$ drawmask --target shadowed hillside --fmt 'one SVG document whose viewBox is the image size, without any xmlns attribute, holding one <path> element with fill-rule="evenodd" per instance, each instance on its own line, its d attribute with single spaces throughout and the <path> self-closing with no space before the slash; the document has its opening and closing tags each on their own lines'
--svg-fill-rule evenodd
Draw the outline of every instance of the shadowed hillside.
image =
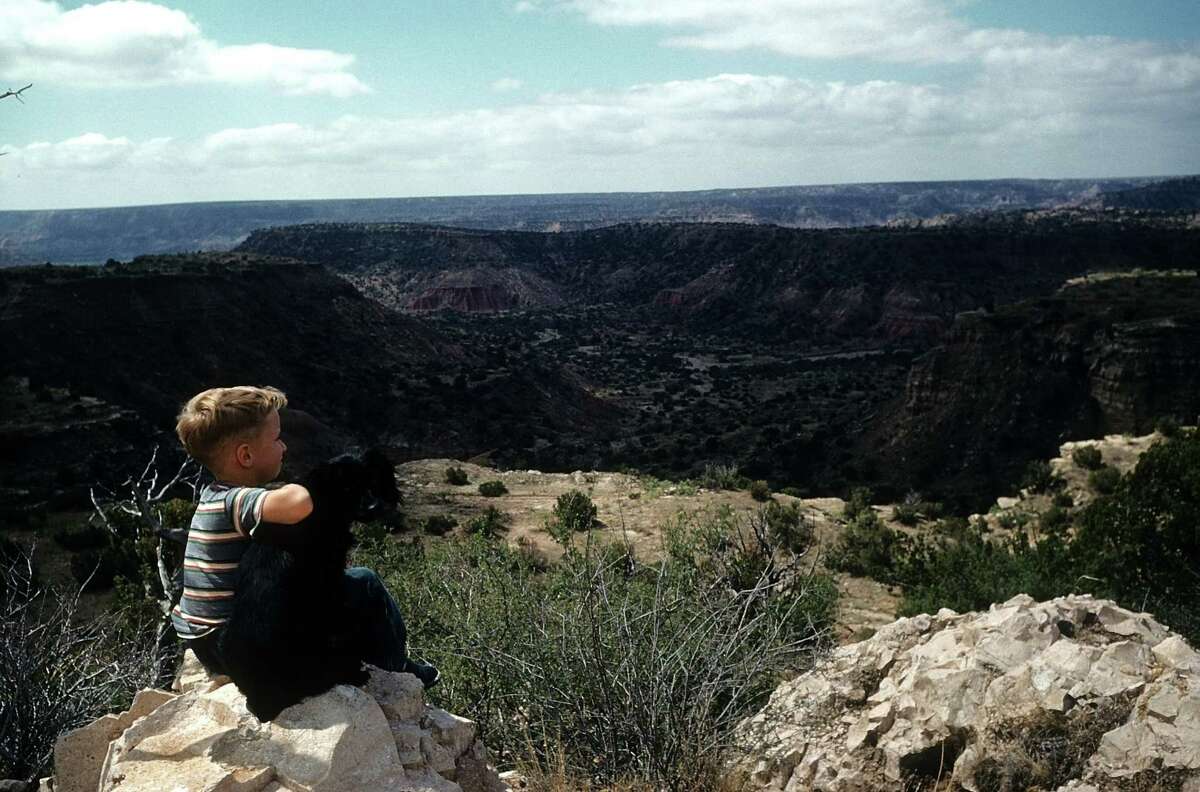
<svg viewBox="0 0 1200 792">
<path fill-rule="evenodd" d="M 82 481 L 93 471 L 88 459 L 109 436 L 106 421 L 90 420 L 73 428 L 75 453 L 63 455 L 52 470 L 22 470 L 22 462 L 72 417 L 89 415 L 86 397 L 101 400 L 114 415 L 128 421 L 130 410 L 147 423 L 146 442 L 156 435 L 173 447 L 174 416 L 183 401 L 203 388 L 232 384 L 274 384 L 288 393 L 292 405 L 348 441 L 387 444 L 398 456 L 464 452 L 500 445 L 514 432 L 514 419 L 583 438 L 604 426 L 614 412 L 560 373 L 540 366 L 517 372 L 494 372 L 487 382 L 487 404 L 468 409 L 454 375 L 481 366 L 480 358 L 417 320 L 395 314 L 359 294 L 350 284 L 313 265 L 255 256 L 210 254 L 140 259 L 133 265 L 105 268 L 38 268 L 11 270 L 0 276 L 0 378 L 8 377 L 9 399 L 27 406 L 4 416 L 4 483 L 35 482 L 77 457 Z M 57 421 L 39 420 L 35 406 L 63 403 Z M 28 386 L 20 387 L 12 377 L 28 378 Z"/>
</svg>

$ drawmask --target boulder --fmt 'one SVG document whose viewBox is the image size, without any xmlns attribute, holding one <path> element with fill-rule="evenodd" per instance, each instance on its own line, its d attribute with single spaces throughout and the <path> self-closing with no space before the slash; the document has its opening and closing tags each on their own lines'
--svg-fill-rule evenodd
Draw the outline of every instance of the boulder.
<svg viewBox="0 0 1200 792">
<path fill-rule="evenodd" d="M 811 670 L 777 689 L 763 710 L 739 724 L 733 771 L 760 790 L 885 790 L 949 785 L 973 791 L 997 789 L 1098 790 L 1149 788 L 1200 789 L 1200 656 L 1180 637 L 1149 617 L 1088 596 L 1070 596 L 1040 603 L 1022 594 L 983 613 L 957 614 L 948 610 L 896 621 L 863 642 L 841 647 Z"/>
<path fill-rule="evenodd" d="M 153 698 L 141 694 L 128 714 L 105 717 L 62 739 L 55 756 L 55 790 L 85 789 L 118 792 L 146 792 L 175 789 L 197 792 L 340 792 L 345 791 L 500 792 L 506 788 L 490 764 L 474 723 L 424 703 L 422 684 L 411 675 L 372 669 L 366 688 L 342 685 L 290 707 L 269 723 L 260 723 L 246 708 L 244 696 L 225 677 L 211 677 L 189 656 L 176 681 L 177 695 L 156 690 Z"/>
</svg>

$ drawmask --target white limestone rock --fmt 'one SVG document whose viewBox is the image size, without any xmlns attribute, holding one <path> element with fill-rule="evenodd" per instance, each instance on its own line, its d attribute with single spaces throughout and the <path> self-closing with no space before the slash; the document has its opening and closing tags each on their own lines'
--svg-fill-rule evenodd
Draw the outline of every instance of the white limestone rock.
<svg viewBox="0 0 1200 792">
<path fill-rule="evenodd" d="M 261 723 L 246 709 L 244 696 L 224 678 L 211 678 L 196 664 L 184 667 L 177 681 L 180 695 L 156 691 L 142 692 L 129 713 L 101 718 L 64 742 L 61 756 L 56 753 L 56 789 L 85 789 L 106 792 L 160 792 L 165 789 L 204 792 L 500 792 L 507 789 L 489 763 L 474 723 L 425 704 L 422 685 L 414 676 L 372 669 L 366 689 L 343 685 L 287 708 L 273 722 Z"/>
<path fill-rule="evenodd" d="M 1122 788 L 1141 772 L 1170 773 L 1186 786 L 1200 790 L 1200 654 L 1146 614 L 1133 613 L 1089 596 L 1071 596 L 1040 603 L 1022 594 L 981 613 L 957 614 L 950 611 L 898 620 L 861 643 L 840 647 L 811 671 L 779 687 L 762 711 L 740 723 L 736 734 L 742 751 L 730 768 L 749 779 L 751 788 L 767 790 L 887 790 L 912 782 L 931 784 L 938 777 L 969 790 L 998 788 L 1026 771 L 1045 774 L 1036 783 L 1067 792 Z"/>
</svg>

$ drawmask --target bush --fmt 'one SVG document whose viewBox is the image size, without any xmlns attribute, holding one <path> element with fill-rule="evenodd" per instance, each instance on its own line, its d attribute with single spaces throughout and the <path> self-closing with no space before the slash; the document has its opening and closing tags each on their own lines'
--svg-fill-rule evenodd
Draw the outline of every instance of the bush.
<svg viewBox="0 0 1200 792">
<path fill-rule="evenodd" d="M 31 781 L 49 773 L 54 741 L 62 733 L 87 723 L 104 714 L 128 707 L 136 690 L 154 686 L 157 673 L 157 640 L 155 623 L 126 619 L 123 611 L 111 611 L 86 619 L 78 618 L 78 598 L 45 588 L 35 579 L 30 555 L 21 550 L 0 567 L 0 639 L 0 771 L 0 777 Z"/>
<path fill-rule="evenodd" d="M 431 535 L 442 536 L 451 531 L 458 525 L 457 520 L 453 517 L 449 515 L 431 515 L 421 522 L 421 527 L 424 532 Z"/>
<path fill-rule="evenodd" d="M 1103 464 L 1103 459 L 1101 450 L 1094 446 L 1081 446 L 1072 451 L 1072 459 L 1077 466 L 1089 470 L 1095 470 L 1100 468 Z"/>
<path fill-rule="evenodd" d="M 832 569 L 891 583 L 895 582 L 896 559 L 895 555 L 905 541 L 903 537 L 885 525 L 874 511 L 868 507 L 851 520 L 827 556 L 827 564 Z"/>
<path fill-rule="evenodd" d="M 754 500 L 761 502 L 769 500 L 771 496 L 771 492 L 767 482 L 764 480 L 755 480 L 750 484 L 749 493 Z"/>
<path fill-rule="evenodd" d="M 1161 418 L 1156 422 L 1155 429 L 1158 433 L 1167 438 L 1176 438 L 1180 433 L 1180 424 L 1174 417 L 1166 416 Z"/>
<path fill-rule="evenodd" d="M 483 513 L 473 518 L 466 523 L 465 530 L 468 534 L 477 535 L 487 538 L 494 538 L 506 530 L 505 515 L 493 506 L 488 506 Z"/>
<path fill-rule="evenodd" d="M 1052 500 L 1052 504 L 1062 509 L 1070 509 L 1075 506 L 1075 502 L 1073 496 L 1066 492 L 1060 492 L 1055 494 Z"/>
<path fill-rule="evenodd" d="M 1089 486 L 1096 492 L 1102 495 L 1108 495 L 1115 491 L 1121 477 L 1118 471 L 1110 466 L 1106 466 L 1096 470 L 1092 471 L 1088 477 Z"/>
<path fill-rule="evenodd" d="M 467 473 L 461 468 L 452 465 L 445 470 L 445 482 L 451 485 L 458 486 L 469 484 L 469 479 Z"/>
<path fill-rule="evenodd" d="M 748 478 L 740 474 L 737 466 L 733 464 L 706 463 L 704 469 L 697 482 L 700 487 L 715 490 L 740 490 L 749 486 Z"/>
<path fill-rule="evenodd" d="M 559 496 L 554 507 L 552 520 L 555 529 L 550 532 L 561 542 L 568 541 L 572 533 L 589 531 L 596 524 L 597 509 L 592 500 L 588 495 L 578 490 L 572 490 Z"/>
<path fill-rule="evenodd" d="M 1065 531 L 1071 522 L 1068 513 L 1057 505 L 1053 505 L 1040 515 L 1039 526 L 1040 530 L 1043 534 L 1047 534 Z"/>
<path fill-rule="evenodd" d="M 734 724 L 764 704 L 780 675 L 808 668 L 830 622 L 836 589 L 826 576 L 803 574 L 802 565 L 783 566 L 766 561 L 760 585 L 735 590 L 727 581 L 740 556 L 756 555 L 724 518 L 701 521 L 687 515 L 665 530 L 666 556 L 653 564 L 640 561 L 624 546 L 603 546 L 591 537 L 580 549 L 568 548 L 559 564 L 541 567 L 523 550 L 473 537 L 423 546 L 364 538 L 354 560 L 377 570 L 399 602 L 405 602 L 411 644 L 442 669 L 439 703 L 450 711 L 471 712 L 502 763 L 562 768 L 564 773 L 609 785 L 619 780 L 643 779 L 657 789 L 690 790 L 716 787 Z"/>
<path fill-rule="evenodd" d="M 852 521 L 860 514 L 871 509 L 871 501 L 873 496 L 870 489 L 861 487 L 851 489 L 843 511 L 843 518 L 848 521 Z"/>
<path fill-rule="evenodd" d="M 1022 478 L 1020 487 L 1034 493 L 1050 493 L 1062 489 L 1066 482 L 1054 471 L 1048 462 L 1036 459 L 1028 464 Z"/>
<path fill-rule="evenodd" d="M 914 492 L 909 492 L 901 503 L 897 504 L 894 508 L 894 518 L 899 522 L 908 526 L 913 526 L 917 524 L 921 517 L 923 502 L 918 494 Z"/>
<path fill-rule="evenodd" d="M 1182 429 L 1179 436 L 1151 446 L 1130 474 L 1115 477 L 1110 493 L 1093 501 L 1076 516 L 1074 533 L 1064 530 L 1068 518 L 1064 510 L 1053 508 L 1042 516 L 1043 535 L 1034 542 L 1020 529 L 1001 542 L 991 541 L 973 527 L 961 535 L 889 546 L 876 536 L 874 545 L 861 541 L 856 546 L 883 547 L 872 554 L 860 549 L 858 556 L 879 559 L 874 565 L 859 563 L 881 579 L 899 581 L 905 590 L 900 613 L 906 615 L 949 607 L 959 611 L 978 610 L 1022 592 L 1042 600 L 1074 592 L 1109 598 L 1134 611 L 1148 610 L 1192 642 L 1200 639 L 1200 586 L 1195 571 L 1200 565 L 1200 545 L 1195 540 L 1195 528 L 1200 522 L 1200 435 Z"/>
<path fill-rule="evenodd" d="M 480 494 L 486 497 L 498 497 L 507 494 L 508 490 L 504 483 L 498 480 L 493 480 L 480 483 L 478 489 Z"/>
<path fill-rule="evenodd" d="M 762 509 L 761 518 L 767 529 L 768 536 L 773 543 L 796 555 L 802 554 L 810 547 L 814 539 L 815 531 L 812 520 L 805 518 L 798 503 L 792 503 L 785 506 L 771 500 Z"/>
</svg>

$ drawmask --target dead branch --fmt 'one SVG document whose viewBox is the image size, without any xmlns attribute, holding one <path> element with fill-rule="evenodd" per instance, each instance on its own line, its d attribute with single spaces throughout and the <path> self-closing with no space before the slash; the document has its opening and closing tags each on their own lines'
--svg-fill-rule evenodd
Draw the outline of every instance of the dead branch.
<svg viewBox="0 0 1200 792">
<path fill-rule="evenodd" d="M 0 99 L 11 97 L 9 96 L 16 98 L 18 102 L 23 103 L 20 94 L 32 87 L 32 83 L 14 91 L 10 89 L 0 94 Z"/>
</svg>

